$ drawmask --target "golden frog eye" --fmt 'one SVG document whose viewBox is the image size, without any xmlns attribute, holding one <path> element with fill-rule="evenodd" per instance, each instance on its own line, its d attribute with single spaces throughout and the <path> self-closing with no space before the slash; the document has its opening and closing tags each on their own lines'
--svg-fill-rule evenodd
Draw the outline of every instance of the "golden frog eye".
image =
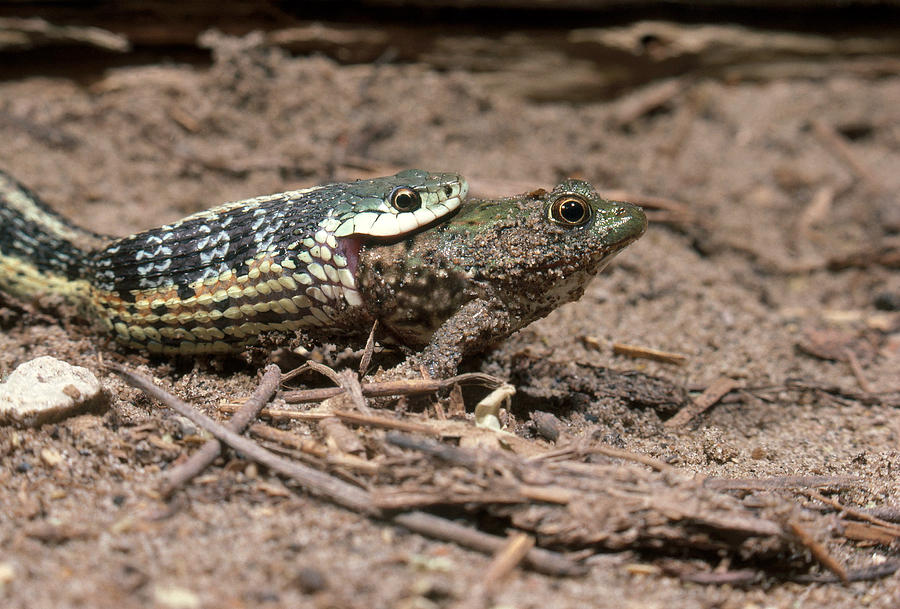
<svg viewBox="0 0 900 609">
<path fill-rule="evenodd" d="M 587 201 L 578 195 L 569 194 L 559 198 L 552 203 L 549 209 L 549 214 L 550 220 L 558 224 L 569 227 L 581 226 L 588 222 L 591 216 L 591 209 Z"/>
<path fill-rule="evenodd" d="M 421 198 L 418 192 L 412 189 L 405 187 L 398 187 L 391 193 L 390 198 L 391 205 L 399 212 L 413 212 L 420 208 L 421 204 Z"/>
</svg>

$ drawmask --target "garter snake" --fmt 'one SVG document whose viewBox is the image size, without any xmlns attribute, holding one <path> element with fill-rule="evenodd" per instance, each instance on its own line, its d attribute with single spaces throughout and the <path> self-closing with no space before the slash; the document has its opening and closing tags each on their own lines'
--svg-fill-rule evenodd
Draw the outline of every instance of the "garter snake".
<svg viewBox="0 0 900 609">
<path fill-rule="evenodd" d="M 359 251 L 366 243 L 396 241 L 432 225 L 455 211 L 468 192 L 467 182 L 457 174 L 408 170 L 388 177 L 325 185 L 227 203 L 161 227 L 117 239 L 81 229 L 54 212 L 33 193 L 6 174 L 0 171 L 0 290 L 28 299 L 41 294 L 59 295 L 82 310 L 124 345 L 153 353 L 188 355 L 237 351 L 255 342 L 261 333 L 351 327 L 364 315 L 356 277 Z"/>
</svg>

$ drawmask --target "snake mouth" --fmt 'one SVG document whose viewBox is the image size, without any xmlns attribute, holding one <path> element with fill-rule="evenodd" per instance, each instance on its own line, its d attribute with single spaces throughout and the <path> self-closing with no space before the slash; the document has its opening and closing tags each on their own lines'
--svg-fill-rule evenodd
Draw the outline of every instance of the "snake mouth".
<svg viewBox="0 0 900 609">
<path fill-rule="evenodd" d="M 428 209 L 421 209 L 396 216 L 385 214 L 381 216 L 383 219 L 367 228 L 365 220 L 354 219 L 355 224 L 358 224 L 353 233 L 339 239 L 343 240 L 357 240 L 364 244 L 372 243 L 378 245 L 392 244 L 408 238 L 412 235 L 429 229 L 441 223 L 449 221 L 460 209 L 463 199 L 459 196 L 454 196 L 446 199 Z M 382 229 L 379 224 L 385 225 L 389 223 L 393 226 L 390 230 Z"/>
<path fill-rule="evenodd" d="M 367 241 L 372 240 L 380 243 L 400 240 L 415 232 L 422 230 L 434 224 L 439 220 L 444 221 L 457 212 L 461 205 L 466 189 L 462 188 L 459 193 L 449 196 L 442 191 L 434 192 L 441 200 L 413 211 L 396 214 L 370 211 L 360 213 L 342 223 L 333 234 L 339 238 L 359 238 Z"/>
<path fill-rule="evenodd" d="M 355 237 L 346 237 L 337 239 L 337 247 L 334 252 L 342 256 L 347 260 L 346 267 L 351 274 L 356 278 L 361 249 L 363 245 L 362 239 Z"/>
</svg>

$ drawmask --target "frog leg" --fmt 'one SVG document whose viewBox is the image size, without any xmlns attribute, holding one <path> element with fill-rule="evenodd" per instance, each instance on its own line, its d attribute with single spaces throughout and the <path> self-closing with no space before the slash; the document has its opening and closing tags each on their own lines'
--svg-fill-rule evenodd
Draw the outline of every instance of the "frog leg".
<svg viewBox="0 0 900 609">
<path fill-rule="evenodd" d="M 423 366 L 428 374 L 436 378 L 445 378 L 455 374 L 460 363 L 465 355 L 481 351 L 500 337 L 504 337 L 510 334 L 516 326 L 508 310 L 499 302 L 481 299 L 469 301 L 441 325 L 432 337 L 430 343 L 420 352 L 409 357 L 400 367 L 418 373 Z"/>
</svg>

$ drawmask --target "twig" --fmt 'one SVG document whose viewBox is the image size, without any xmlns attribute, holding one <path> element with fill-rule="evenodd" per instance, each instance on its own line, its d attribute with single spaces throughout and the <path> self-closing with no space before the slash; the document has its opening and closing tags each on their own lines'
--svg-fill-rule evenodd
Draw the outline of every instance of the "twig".
<svg viewBox="0 0 900 609">
<path fill-rule="evenodd" d="M 786 379 L 785 385 L 787 389 L 821 391 L 828 394 L 851 400 L 856 400 L 865 405 L 881 405 L 891 407 L 900 407 L 900 392 L 896 391 L 891 391 L 872 393 L 852 391 L 840 387 L 836 385 L 831 385 L 810 380 L 793 378 L 795 379 Z"/>
<path fill-rule="evenodd" d="M 894 523 L 900 523 L 900 507 L 894 506 L 883 506 L 877 507 L 865 511 L 876 517 Z"/>
<path fill-rule="evenodd" d="M 358 372 L 360 378 L 364 377 L 369 367 L 374 353 L 375 339 L 375 335 L 378 325 L 378 320 L 376 319 L 373 325 L 367 340 L 360 363 Z"/>
<path fill-rule="evenodd" d="M 818 119 L 811 119 L 810 124 L 815 134 L 829 151 L 845 164 L 857 178 L 863 181 L 867 186 L 876 191 L 881 191 L 881 185 L 877 179 L 867 167 L 861 163 L 844 138 L 831 126 Z"/>
<path fill-rule="evenodd" d="M 671 212 L 674 214 L 688 218 L 694 215 L 690 207 L 686 204 L 677 200 L 661 197 L 649 195 L 623 190 L 605 190 L 601 193 L 604 198 L 612 200 L 627 201 L 652 210 L 659 210 Z"/>
<path fill-rule="evenodd" d="M 833 186 L 827 185 L 821 187 L 813 196 L 810 201 L 801 212 L 797 221 L 797 230 L 799 234 L 804 235 L 809 238 L 813 226 L 823 221 L 831 211 L 836 194 L 836 190 Z"/>
<path fill-rule="evenodd" d="M 304 372 L 310 369 L 308 362 L 304 362 L 304 363 L 297 367 L 287 372 L 282 374 L 281 382 L 284 383 L 298 376 Z"/>
<path fill-rule="evenodd" d="M 361 472 L 371 475 L 377 474 L 381 468 L 379 463 L 348 454 L 329 455 L 327 449 L 319 443 L 313 440 L 301 437 L 293 433 L 258 423 L 249 427 L 249 433 L 275 445 L 271 450 L 289 456 L 302 459 L 306 456 L 310 456 L 322 460 L 328 465 Z"/>
<path fill-rule="evenodd" d="M 255 423 L 249 427 L 248 432 L 255 436 L 299 451 L 320 458 L 327 458 L 327 451 L 325 447 L 315 440 L 301 437 L 296 434 L 260 423 Z"/>
<path fill-rule="evenodd" d="M 487 596 L 493 596 L 501 582 L 524 560 L 526 555 L 536 545 L 533 537 L 517 531 L 511 535 L 506 543 L 494 556 L 483 577 L 481 584 L 482 589 Z"/>
<path fill-rule="evenodd" d="M 302 411 L 273 408 L 270 407 L 261 409 L 259 416 L 269 418 L 275 420 L 295 420 L 316 422 L 329 417 L 335 416 L 333 412 L 325 412 L 321 411 L 315 412 Z M 237 411 L 238 407 L 232 404 L 220 404 L 215 407 L 220 411 L 227 413 L 232 413 Z"/>
<path fill-rule="evenodd" d="M 334 452 L 359 456 L 365 454 L 365 448 L 359 436 L 348 428 L 337 417 L 330 417 L 319 422 L 319 427 L 325 435 L 326 443 L 333 453 Z"/>
<path fill-rule="evenodd" d="M 441 436 L 441 431 L 429 425 L 374 415 L 369 415 L 345 411 L 334 411 L 333 415 L 341 420 L 342 422 L 362 426 L 396 430 L 413 433 L 420 433 L 435 436 Z"/>
<path fill-rule="evenodd" d="M 266 450 L 255 443 L 229 430 L 186 403 L 157 386 L 151 379 L 115 363 L 106 363 L 107 367 L 122 377 L 128 384 L 141 390 L 147 394 L 209 432 L 221 441 L 250 459 L 294 480 L 312 493 L 326 498 L 341 506 L 369 515 L 377 516 L 381 513 L 373 504 L 369 493 L 334 477 L 304 465 L 286 460 Z"/>
<path fill-rule="evenodd" d="M 856 378 L 861 390 L 866 393 L 872 393 L 872 387 L 865 376 L 859 361 L 856 355 L 852 349 L 846 347 L 845 352 L 846 358 L 852 372 Z"/>
<path fill-rule="evenodd" d="M 270 408 L 264 408 L 259 412 L 259 416 L 279 420 L 294 420 L 318 422 L 328 418 L 335 417 L 348 424 L 386 429 L 392 429 L 412 433 L 420 433 L 437 437 L 441 436 L 443 432 L 439 429 L 426 424 L 375 415 L 366 415 L 354 412 L 341 410 L 329 412 L 309 412 Z M 230 405 L 219 405 L 218 409 L 227 413 L 236 411 L 237 407 Z"/>
<path fill-rule="evenodd" d="M 367 404 L 358 378 L 355 372 L 349 369 L 344 369 L 338 374 L 340 381 L 340 386 L 344 388 L 348 397 L 359 412 L 363 414 L 372 414 L 372 411 Z"/>
<path fill-rule="evenodd" d="M 713 382 L 702 394 L 693 400 L 693 402 L 678 412 L 670 419 L 664 423 L 665 427 L 670 429 L 684 426 L 694 418 L 702 413 L 716 403 L 729 392 L 740 387 L 740 383 L 732 379 L 725 377 L 720 377 Z"/>
<path fill-rule="evenodd" d="M 900 537 L 900 526 L 853 508 L 842 504 L 835 499 L 825 496 L 814 490 L 809 490 L 804 492 L 811 498 L 831 506 L 848 515 L 853 517 L 888 529 L 893 536 Z"/>
<path fill-rule="evenodd" d="M 870 581 L 890 576 L 900 570 L 900 561 L 890 561 L 884 563 L 847 571 L 847 581 L 851 582 Z M 835 583 L 842 580 L 837 575 L 821 574 L 804 574 L 796 577 L 791 580 L 802 583 Z"/>
<path fill-rule="evenodd" d="M 681 354 L 653 349 L 641 346 L 618 343 L 614 343 L 612 347 L 614 353 L 618 355 L 624 355 L 629 357 L 647 359 L 671 364 L 682 365 L 687 362 L 687 356 Z"/>
<path fill-rule="evenodd" d="M 650 225 L 666 224 L 675 225 L 689 225 L 696 226 L 699 222 L 694 216 L 672 211 L 662 210 L 651 210 L 647 209 L 645 214 Z"/>
<path fill-rule="evenodd" d="M 886 240 L 874 245 L 867 245 L 851 252 L 831 257 L 826 261 L 825 268 L 831 271 L 836 271 L 851 268 L 860 268 L 865 269 L 877 265 L 892 269 L 900 269 L 900 244 L 894 239 Z"/>
<path fill-rule="evenodd" d="M 363 395 L 367 397 L 381 397 L 399 395 L 415 395 L 431 393 L 451 387 L 455 384 L 475 384 L 493 388 L 502 385 L 504 380 L 482 373 L 467 373 L 443 380 L 429 379 L 414 379 L 376 383 L 363 383 L 361 387 Z M 321 401 L 342 393 L 346 390 L 339 387 L 292 391 L 283 393 L 281 397 L 288 403 L 300 403 Z"/>
<path fill-rule="evenodd" d="M 481 460 L 477 454 L 458 447 L 452 446 L 431 440 L 423 439 L 395 432 L 389 432 L 385 438 L 387 442 L 401 448 L 417 451 L 466 468 L 472 470 L 476 469 Z"/>
<path fill-rule="evenodd" d="M 589 453 L 596 453 L 615 458 L 619 458 L 632 461 L 646 465 L 660 472 L 679 473 L 684 473 L 678 469 L 658 459 L 645 455 L 626 450 L 604 445 L 592 446 L 584 452 Z"/>
<path fill-rule="evenodd" d="M 626 95 L 620 100 L 614 113 L 612 119 L 619 128 L 625 127 L 654 110 L 667 104 L 684 90 L 689 81 L 684 78 L 673 78 L 649 85 Z"/>
<path fill-rule="evenodd" d="M 53 43 L 75 43 L 88 45 L 108 51 L 123 53 L 131 50 L 131 45 L 128 39 L 124 36 L 96 27 L 72 25 L 55 25 L 40 18 L 22 18 L 10 17 L 0 19 L 0 29 L 17 35 L 12 36 L 6 35 L 0 45 L 0 49 L 6 51 L 8 46 L 18 50 L 38 47 Z"/>
<path fill-rule="evenodd" d="M 682 573 L 678 574 L 679 580 L 700 584 L 717 585 L 745 585 L 758 581 L 761 577 L 761 573 L 750 569 L 720 572 L 702 572 Z"/>
<path fill-rule="evenodd" d="M 848 574 L 844 566 L 839 563 L 830 553 L 825 546 L 816 541 L 809 532 L 795 521 L 788 521 L 787 526 L 801 543 L 808 548 L 813 556 L 817 560 L 825 567 L 836 575 L 844 584 L 849 583 Z"/>
<path fill-rule="evenodd" d="M 898 534 L 895 528 L 890 529 L 878 525 L 852 520 L 841 520 L 841 526 L 840 533 L 847 539 L 859 541 L 873 542 L 884 545 L 891 545 L 894 541 L 898 539 Z"/>
<path fill-rule="evenodd" d="M 164 475 L 159 494 L 166 498 L 209 466 L 220 454 L 222 446 L 218 439 L 210 439 L 186 461 L 170 470 Z M 281 376 L 281 372 L 277 365 L 271 364 L 266 368 L 261 381 L 253 395 L 248 398 L 227 424 L 228 429 L 236 433 L 241 433 L 277 391 Z"/>
<path fill-rule="evenodd" d="M 392 521 L 414 532 L 434 538 L 452 542 L 485 553 L 496 553 L 508 542 L 505 538 L 485 533 L 459 524 L 452 521 L 419 511 L 413 511 L 395 516 Z M 562 554 L 538 548 L 531 548 L 525 555 L 524 562 L 536 571 L 546 574 L 558 576 L 568 576 L 581 575 L 588 570 L 582 565 L 574 562 Z"/>
<path fill-rule="evenodd" d="M 339 373 L 330 367 L 326 365 L 310 360 L 306 362 L 308 368 L 317 372 L 330 379 L 336 385 L 341 386 L 341 379 Z"/>
<path fill-rule="evenodd" d="M 860 482 L 859 478 L 847 476 L 784 476 L 768 478 L 737 478 L 733 479 L 715 478 L 708 478 L 703 481 L 703 487 L 715 490 L 739 490 L 743 491 L 758 490 L 774 490 L 798 488 L 845 488 L 852 487 Z"/>
<path fill-rule="evenodd" d="M 466 413 L 466 409 L 461 387 L 459 384 L 454 384 L 451 390 L 448 399 L 448 405 L 446 415 L 449 417 L 463 417 Z"/>
</svg>

